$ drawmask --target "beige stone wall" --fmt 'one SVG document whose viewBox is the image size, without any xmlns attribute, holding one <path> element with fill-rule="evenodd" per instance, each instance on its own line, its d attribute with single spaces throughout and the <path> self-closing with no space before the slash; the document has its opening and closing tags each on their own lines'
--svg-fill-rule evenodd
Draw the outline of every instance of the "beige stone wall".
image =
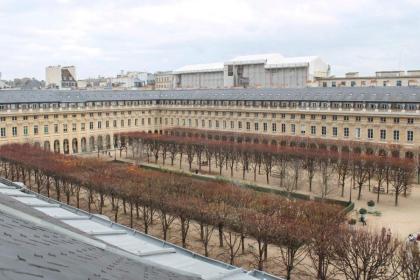
<svg viewBox="0 0 420 280">
<path fill-rule="evenodd" d="M 0 144 L 19 142 L 38 143 L 41 147 L 48 146 L 54 151 L 54 142 L 61 152 L 65 151 L 69 153 L 102 149 L 114 147 L 114 135 L 120 132 L 135 131 L 158 132 L 173 127 L 181 127 L 199 129 L 292 136 L 302 136 L 329 140 L 358 141 L 402 146 L 404 151 L 409 151 L 418 156 L 420 145 L 420 116 L 418 111 L 377 110 L 329 109 L 313 108 L 315 109 L 299 108 L 236 106 L 190 105 L 162 104 L 158 105 L 118 106 L 95 108 L 72 109 L 24 110 L 12 110 L 0 112 L 0 131 L 5 128 L 6 136 L 0 136 Z M 381 139 L 381 130 L 385 131 L 385 139 Z M 77 148 L 73 149 L 73 142 L 77 142 Z M 407 137 L 412 134 L 412 141 Z"/>
</svg>

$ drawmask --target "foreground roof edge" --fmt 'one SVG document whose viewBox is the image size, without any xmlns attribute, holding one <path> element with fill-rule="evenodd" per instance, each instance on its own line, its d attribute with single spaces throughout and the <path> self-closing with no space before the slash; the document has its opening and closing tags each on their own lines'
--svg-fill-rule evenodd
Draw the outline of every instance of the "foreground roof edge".
<svg viewBox="0 0 420 280">
<path fill-rule="evenodd" d="M 44 196 L 30 190 L 20 183 L 16 183 L 0 177 L 0 194 L 2 184 L 14 189 L 23 191 L 35 198 L 51 204 L 75 214 L 82 216 L 87 217 L 89 221 L 95 222 L 99 224 L 108 226 L 110 229 L 122 232 L 125 230 L 130 237 L 139 238 L 146 246 L 151 245 L 161 244 L 162 248 L 172 248 L 176 254 L 168 254 L 169 258 L 175 259 L 179 259 L 180 257 L 187 258 L 195 262 L 196 267 L 204 267 L 203 271 L 207 273 L 214 270 L 213 275 L 200 275 L 204 279 L 216 279 L 237 280 L 241 279 L 250 280 L 254 279 L 277 280 L 282 280 L 284 279 L 261 271 L 255 270 L 248 271 L 214 259 L 208 258 L 196 253 L 160 239 L 146 234 L 117 223 L 115 223 L 102 216 L 89 213 L 85 211 Z M 90 243 L 84 242 L 88 244 L 103 248 L 103 243 L 110 252 L 122 254 L 120 252 L 126 250 L 117 244 L 106 242 L 101 242 L 101 238 L 94 238 L 93 235 Z M 148 259 L 147 254 L 138 256 L 129 252 L 122 253 L 123 256 L 137 260 L 140 258 L 143 262 L 150 263 L 165 268 L 165 265 L 160 264 Z M 191 273 L 185 270 L 179 270 L 168 265 L 165 269 L 170 269 L 178 273 L 186 273 L 185 275 L 193 276 L 197 274 L 195 270 Z M 82 237 L 78 240 L 88 239 L 90 237 Z M 53 217 L 60 223 L 61 219 Z M 0 205 L 0 209 L 5 207 Z M 63 231 L 67 231 L 64 227 Z"/>
</svg>

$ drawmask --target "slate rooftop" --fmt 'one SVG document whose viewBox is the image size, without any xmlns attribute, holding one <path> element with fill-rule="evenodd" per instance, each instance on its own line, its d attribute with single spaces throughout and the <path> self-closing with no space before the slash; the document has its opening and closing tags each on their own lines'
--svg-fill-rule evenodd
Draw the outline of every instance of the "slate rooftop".
<svg viewBox="0 0 420 280">
<path fill-rule="evenodd" d="M 89 91 L 77 90 L 68 91 L 48 90 L 0 90 L 0 104 L 39 103 L 70 103 L 104 101 L 120 101 L 165 100 L 224 100 L 265 101 L 309 101 L 342 102 L 409 102 L 420 103 L 420 87 L 358 87 L 336 88 L 308 87 L 310 88 L 288 89 L 272 89 L 268 88 L 254 89 L 206 89 L 194 90 L 136 91 L 132 90 L 128 91 L 96 90 Z"/>
<path fill-rule="evenodd" d="M 206 279 L 249 280 L 259 279 L 274 280 L 279 278 L 257 271 L 248 272 L 242 269 L 198 255 L 192 252 L 126 227 L 112 222 L 104 217 L 94 215 L 31 192 L 20 185 L 0 178 L 0 279 L 24 280 L 35 279 L 103 279 L 172 280 L 183 279 L 190 280 Z"/>
</svg>

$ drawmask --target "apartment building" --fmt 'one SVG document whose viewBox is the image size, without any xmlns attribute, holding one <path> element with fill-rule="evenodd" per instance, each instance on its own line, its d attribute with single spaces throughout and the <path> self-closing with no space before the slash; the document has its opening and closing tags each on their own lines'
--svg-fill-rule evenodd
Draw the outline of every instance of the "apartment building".
<svg viewBox="0 0 420 280">
<path fill-rule="evenodd" d="M 57 65 L 59 66 L 50 66 L 46 67 L 46 87 L 56 89 L 73 89 L 77 87 L 76 70 L 75 66 L 63 66 Z"/>
<path fill-rule="evenodd" d="M 368 76 L 360 76 L 358 72 L 352 72 L 346 73 L 344 77 L 337 77 L 333 76 L 329 77 L 320 77 L 316 78 L 316 83 L 314 83 L 314 86 L 325 87 L 387 87 L 391 86 L 402 87 L 411 87 L 420 86 L 420 70 L 409 70 L 407 71 L 379 71 L 374 74 L 376 75 Z"/>
<path fill-rule="evenodd" d="M 295 136 L 328 140 L 332 143 L 347 143 L 353 147 L 358 145 L 365 151 L 370 144 L 381 145 L 387 153 L 405 157 L 419 157 L 420 149 L 420 88 L 399 87 L 387 88 L 315 88 L 293 89 L 242 89 L 196 90 L 134 91 L 73 91 L 72 93 L 59 91 L 42 91 L 35 94 L 30 91 L 3 91 L 0 101 L 0 144 L 16 142 L 24 142 L 33 143 L 46 149 L 69 154 L 107 149 L 123 145 L 124 139 L 118 139 L 117 133 L 131 131 L 142 131 L 162 133 L 167 129 L 177 127 L 266 135 Z"/>
<path fill-rule="evenodd" d="M 159 71 L 154 74 L 155 80 L 155 89 L 158 90 L 168 90 L 173 88 L 173 76 L 172 71 Z"/>
</svg>

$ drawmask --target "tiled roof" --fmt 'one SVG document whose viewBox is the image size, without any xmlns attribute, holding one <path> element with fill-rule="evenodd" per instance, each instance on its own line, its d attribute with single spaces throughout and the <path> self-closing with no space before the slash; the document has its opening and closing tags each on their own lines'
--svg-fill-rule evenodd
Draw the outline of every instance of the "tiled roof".
<svg viewBox="0 0 420 280">
<path fill-rule="evenodd" d="M 136 91 L 132 90 L 128 91 L 113 91 L 109 90 L 83 91 L 74 90 L 70 91 L 46 90 L 26 90 L 22 91 L 14 90 L 0 90 L 0 104 L 21 103 L 71 103 L 95 101 L 166 100 L 237 100 L 250 101 L 254 100 L 269 101 L 299 101 L 364 102 L 396 102 L 407 103 L 411 102 L 420 103 L 420 87 L 353 87 L 333 88 L 309 87 L 307 88 L 273 89 L 274 88 L 256 89 L 206 89 L 194 90 Z"/>
<path fill-rule="evenodd" d="M 33 279 L 99 279 L 174 280 L 181 279 L 190 280 L 209 279 L 232 280 L 281 280 L 281 279 L 259 271 L 246 271 L 240 268 L 198 255 L 192 252 L 148 235 L 112 222 L 104 217 L 94 215 L 37 194 L 1 178 L 0 180 L 0 278 L 20 280 Z"/>
</svg>

